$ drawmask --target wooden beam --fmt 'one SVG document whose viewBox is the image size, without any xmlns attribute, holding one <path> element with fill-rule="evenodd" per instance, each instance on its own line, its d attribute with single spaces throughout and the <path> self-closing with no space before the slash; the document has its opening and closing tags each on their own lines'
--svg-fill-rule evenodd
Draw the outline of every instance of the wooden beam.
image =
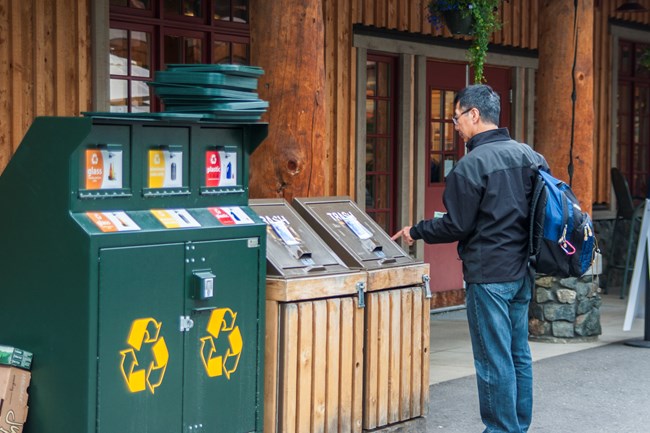
<svg viewBox="0 0 650 433">
<path fill-rule="evenodd" d="M 539 72 L 537 92 L 538 107 L 547 107 L 538 111 L 537 120 L 538 124 L 536 149 L 544 154 L 555 176 L 569 183 L 568 167 L 571 155 L 574 168 L 572 187 L 584 210 L 591 211 L 592 197 L 592 182 L 594 134 L 593 129 L 594 118 L 593 95 L 593 0 L 578 0 L 576 12 L 572 3 L 561 0 L 544 0 L 540 9 Z M 571 99 L 572 88 L 574 81 L 576 90 L 576 102 L 574 108 Z M 577 35 L 574 31 L 574 18 L 577 12 Z M 573 149 L 570 145 L 573 128 Z M 572 74 L 575 58 L 575 72 Z"/>
<path fill-rule="evenodd" d="M 251 43 L 252 55 L 258 65 L 264 68 L 266 74 L 260 78 L 259 92 L 261 98 L 269 101 L 270 107 L 263 120 L 269 121 L 269 134 L 267 138 L 251 157 L 250 196 L 255 198 L 280 197 L 290 200 L 296 196 L 314 196 L 323 195 L 325 188 L 325 138 L 326 134 L 325 89 L 325 74 L 323 5 L 321 1 L 304 3 L 298 0 L 279 0 L 270 2 L 265 0 L 252 0 L 250 4 L 251 16 Z"/>
</svg>

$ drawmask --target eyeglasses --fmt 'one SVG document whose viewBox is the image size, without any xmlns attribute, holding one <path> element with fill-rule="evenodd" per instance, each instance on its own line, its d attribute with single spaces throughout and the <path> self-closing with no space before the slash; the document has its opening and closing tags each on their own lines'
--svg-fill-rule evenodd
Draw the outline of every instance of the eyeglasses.
<svg viewBox="0 0 650 433">
<path fill-rule="evenodd" d="M 457 125 L 460 117 L 466 114 L 474 108 L 475 107 L 471 107 L 460 113 L 457 117 L 455 114 L 452 118 L 452 121 L 454 125 Z"/>
</svg>

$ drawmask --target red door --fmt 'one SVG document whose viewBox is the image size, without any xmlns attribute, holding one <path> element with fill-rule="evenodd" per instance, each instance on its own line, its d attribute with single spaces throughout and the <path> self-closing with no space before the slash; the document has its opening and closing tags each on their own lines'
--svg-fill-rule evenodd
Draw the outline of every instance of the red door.
<svg viewBox="0 0 650 433">
<path fill-rule="evenodd" d="M 429 158 L 425 159 L 427 177 L 425 191 L 425 218 L 433 218 L 436 212 L 445 212 L 442 197 L 445 186 L 445 179 L 450 170 L 465 153 L 465 145 L 454 129 L 452 118 L 454 113 L 453 100 L 456 93 L 466 86 L 466 64 L 434 61 L 428 61 L 427 66 L 427 115 L 429 120 L 426 130 L 426 140 Z M 432 245 L 424 244 L 424 260 L 431 265 L 432 292 L 458 291 L 458 296 L 439 297 L 441 302 L 434 302 L 433 308 L 464 303 L 461 290 L 463 286 L 462 265 L 457 253 L 457 243 Z M 510 127 L 510 69 L 504 68 L 486 67 L 484 74 L 489 85 L 500 95 L 501 101 L 500 127 Z"/>
</svg>

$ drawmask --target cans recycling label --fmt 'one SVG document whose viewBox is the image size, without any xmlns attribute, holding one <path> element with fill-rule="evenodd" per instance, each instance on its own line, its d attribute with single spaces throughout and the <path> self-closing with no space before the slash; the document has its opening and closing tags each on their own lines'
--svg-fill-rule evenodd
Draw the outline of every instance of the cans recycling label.
<svg viewBox="0 0 650 433">
<path fill-rule="evenodd" d="M 164 337 L 159 334 L 163 323 L 151 318 L 141 318 L 133 321 L 127 340 L 128 348 L 120 352 L 121 358 L 121 371 L 129 391 L 135 393 L 147 390 L 154 394 L 156 388 L 162 384 L 169 358 L 169 353 Z M 145 359 L 151 360 L 144 366 Z M 145 354 L 145 350 L 150 351 Z"/>
<path fill-rule="evenodd" d="M 222 308 L 213 310 L 206 328 L 208 335 L 201 338 L 201 358 L 208 377 L 216 377 L 225 374 L 228 380 L 232 374 L 236 371 L 243 347 L 243 341 L 239 327 L 235 324 L 237 313 L 228 308 Z M 226 346 L 225 341 L 227 341 L 227 348 L 220 349 Z"/>
<path fill-rule="evenodd" d="M 157 150 L 149 150 L 149 169 L 148 184 L 149 188 L 158 188 L 183 187 L 183 152 L 179 151 Z"/>
</svg>

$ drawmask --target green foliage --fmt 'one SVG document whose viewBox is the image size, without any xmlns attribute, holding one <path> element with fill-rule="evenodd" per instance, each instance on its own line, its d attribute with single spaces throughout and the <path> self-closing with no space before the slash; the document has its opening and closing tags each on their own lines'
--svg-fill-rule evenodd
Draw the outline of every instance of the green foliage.
<svg viewBox="0 0 650 433">
<path fill-rule="evenodd" d="M 501 0 L 431 0 L 428 5 L 429 15 L 429 21 L 435 26 L 442 22 L 442 17 L 446 12 L 459 11 L 464 17 L 471 15 L 473 20 L 472 31 L 473 41 L 468 52 L 468 60 L 474 69 L 474 83 L 481 83 L 486 81 L 483 72 L 485 59 L 488 49 L 488 44 L 492 33 L 500 28 L 501 24 L 498 17 L 498 6 Z"/>
<path fill-rule="evenodd" d="M 644 67 L 646 69 L 650 70 L 650 48 L 646 48 L 648 49 L 645 49 L 638 61 L 640 66 Z"/>
</svg>

